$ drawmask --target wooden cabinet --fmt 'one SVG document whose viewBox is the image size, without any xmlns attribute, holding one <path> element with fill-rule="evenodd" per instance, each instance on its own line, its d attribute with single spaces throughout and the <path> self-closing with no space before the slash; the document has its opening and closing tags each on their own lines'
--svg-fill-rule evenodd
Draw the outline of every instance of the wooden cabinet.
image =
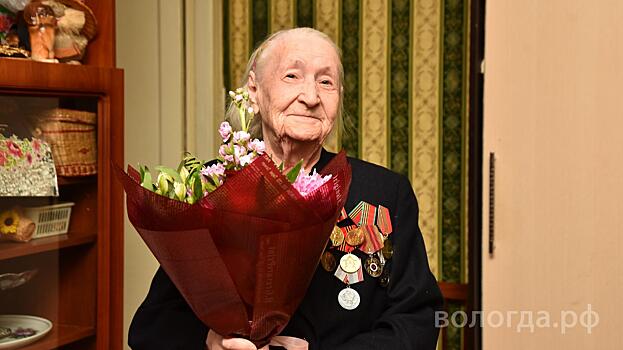
<svg viewBox="0 0 623 350">
<path fill-rule="evenodd" d="M 50 64 L 17 59 L 0 59 L 0 124 L 8 124 L 8 131 L 19 133 L 19 137 L 31 137 L 30 132 L 36 128 L 32 121 L 32 116 L 46 116 L 43 112 L 52 108 L 65 108 L 96 113 L 97 173 L 86 176 L 58 177 L 59 197 L 0 197 L 0 211 L 17 206 L 25 207 L 40 206 L 61 202 L 74 202 L 67 234 L 35 239 L 26 243 L 0 242 L 0 274 L 38 270 L 30 281 L 16 288 L 0 291 L 0 315 L 12 314 L 40 316 L 53 322 L 53 329 L 46 336 L 22 349 L 121 349 L 123 336 L 122 298 L 123 294 L 123 194 L 121 186 L 113 177 L 112 164 L 123 165 L 123 72 L 114 67 L 114 1 L 85 1 L 93 10 L 98 20 L 98 36 L 89 46 L 83 65 Z"/>
</svg>

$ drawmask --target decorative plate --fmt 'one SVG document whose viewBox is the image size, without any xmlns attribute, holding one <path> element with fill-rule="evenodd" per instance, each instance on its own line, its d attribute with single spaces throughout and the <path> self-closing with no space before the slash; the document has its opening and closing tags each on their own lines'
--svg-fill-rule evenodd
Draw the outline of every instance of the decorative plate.
<svg viewBox="0 0 623 350">
<path fill-rule="evenodd" d="M 46 319 L 38 317 L 26 315 L 0 315 L 0 329 L 10 329 L 13 334 L 0 339 L 0 349 L 17 349 L 34 342 L 46 335 L 52 328 L 52 322 Z M 16 333 L 22 332 L 22 336 L 16 336 Z"/>
</svg>

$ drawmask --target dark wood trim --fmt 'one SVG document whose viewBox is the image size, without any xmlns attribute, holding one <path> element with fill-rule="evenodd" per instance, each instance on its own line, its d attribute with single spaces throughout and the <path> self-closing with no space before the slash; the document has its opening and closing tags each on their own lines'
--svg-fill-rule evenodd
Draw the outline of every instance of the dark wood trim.
<svg viewBox="0 0 623 350">
<path fill-rule="evenodd" d="M 470 316 L 473 311 L 482 309 L 481 277 L 482 269 L 482 185 L 483 175 L 482 171 L 483 163 L 483 95 L 484 77 L 481 71 L 481 65 L 484 59 L 485 17 L 486 0 L 472 0 L 470 4 L 470 59 L 469 84 L 470 88 L 469 99 L 469 134 L 468 209 L 469 224 L 468 231 L 469 270 L 468 285 L 467 311 Z M 480 327 L 466 327 L 464 334 L 464 350 L 482 350 L 482 331 Z"/>
<path fill-rule="evenodd" d="M 439 281 L 438 284 L 445 300 L 450 301 L 460 302 L 462 304 L 467 304 L 468 300 L 469 292 L 468 294 L 469 284 L 453 283 L 443 282 Z"/>
</svg>

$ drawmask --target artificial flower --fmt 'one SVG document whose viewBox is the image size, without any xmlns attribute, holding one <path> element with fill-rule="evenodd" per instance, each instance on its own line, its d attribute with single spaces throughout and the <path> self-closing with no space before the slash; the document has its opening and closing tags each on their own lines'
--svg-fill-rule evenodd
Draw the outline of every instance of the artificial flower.
<svg viewBox="0 0 623 350">
<path fill-rule="evenodd" d="M 0 166 L 5 166 L 8 160 L 6 153 L 4 151 L 0 151 Z"/>
<path fill-rule="evenodd" d="M 18 144 L 13 141 L 8 141 L 7 143 L 8 149 L 10 154 L 16 157 L 22 157 L 23 153 Z"/>
<path fill-rule="evenodd" d="M 14 210 L 4 211 L 0 216 L 0 233 L 5 234 L 9 234 L 16 233 L 19 222 L 19 217 L 18 213 Z"/>
</svg>

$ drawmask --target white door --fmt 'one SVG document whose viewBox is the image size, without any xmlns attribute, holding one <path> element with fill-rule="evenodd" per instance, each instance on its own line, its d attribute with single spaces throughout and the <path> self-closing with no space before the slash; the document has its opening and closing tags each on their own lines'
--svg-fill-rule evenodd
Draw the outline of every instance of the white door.
<svg viewBox="0 0 623 350">
<path fill-rule="evenodd" d="M 483 305 L 483 346 L 485 350 L 540 349 L 590 350 L 623 349 L 623 200 L 623 0 L 488 0 L 486 13 L 484 117 L 484 130 Z M 489 152 L 495 152 L 494 255 L 488 253 Z"/>
</svg>

